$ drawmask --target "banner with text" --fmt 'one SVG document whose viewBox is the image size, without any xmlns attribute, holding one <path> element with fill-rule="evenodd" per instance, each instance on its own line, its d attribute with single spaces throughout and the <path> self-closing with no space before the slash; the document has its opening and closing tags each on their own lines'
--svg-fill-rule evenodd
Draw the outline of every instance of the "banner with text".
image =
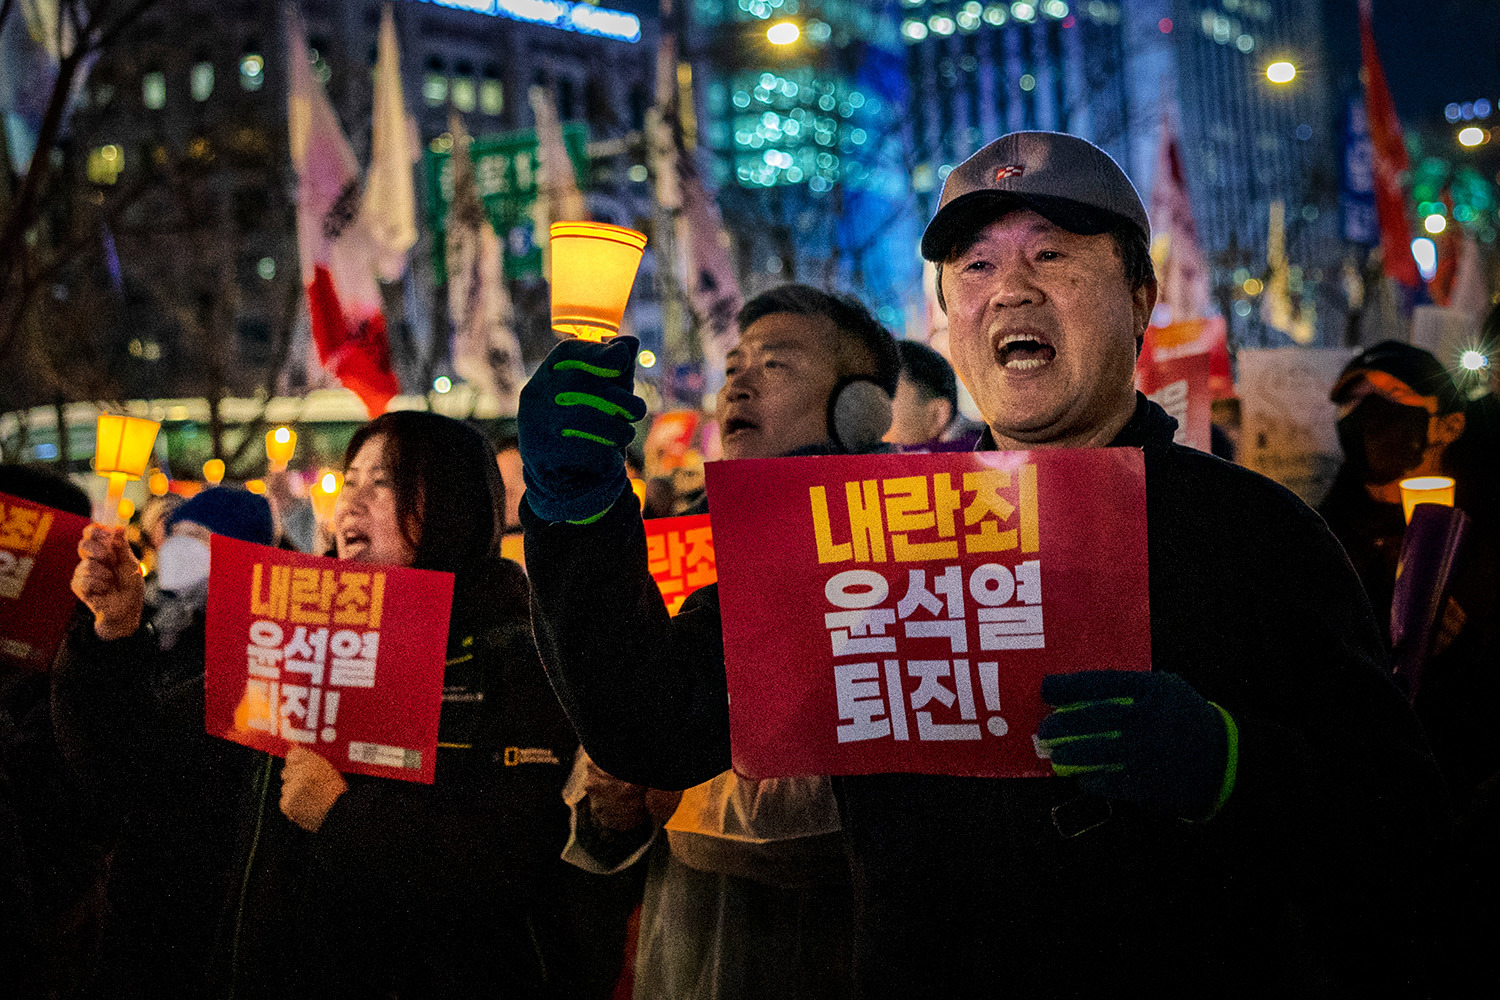
<svg viewBox="0 0 1500 1000">
<path fill-rule="evenodd" d="M 1035 745 L 1034 733 L 1047 711 L 1039 692 L 1045 674 L 1090 669 L 1150 669 L 1144 464 L 1140 450 L 1119 448 L 925 455 L 847 456 L 717 462 L 706 466 L 716 546 L 725 557 L 720 582 L 734 769 L 749 778 L 901 772 L 1008 777 L 1050 775 Z"/>
<path fill-rule="evenodd" d="M 252 544 L 215 535 L 212 539 L 206 651 L 206 726 L 208 733 L 280 756 L 295 742 L 321 754 L 341 771 L 429 783 L 433 782 L 453 580 L 452 574 L 341 561 Z"/>
<path fill-rule="evenodd" d="M 0 657 L 35 670 L 49 669 L 76 605 L 69 586 L 79 559 L 77 548 L 90 519 L 5 494 L 0 493 Z"/>
<path fill-rule="evenodd" d="M 675 615 L 686 598 L 694 591 L 717 581 L 716 563 L 709 515 L 701 514 L 667 518 L 647 519 L 644 524 L 647 543 L 648 569 L 660 589 L 670 614 Z"/>
</svg>

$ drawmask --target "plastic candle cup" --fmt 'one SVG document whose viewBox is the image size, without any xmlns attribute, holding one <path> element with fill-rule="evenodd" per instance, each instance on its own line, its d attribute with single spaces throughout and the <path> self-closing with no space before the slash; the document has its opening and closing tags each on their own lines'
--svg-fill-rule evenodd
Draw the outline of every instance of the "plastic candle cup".
<svg viewBox="0 0 1500 1000">
<path fill-rule="evenodd" d="M 599 341 L 618 334 L 626 306 L 647 240 L 644 234 L 622 227 L 594 222 L 559 222 L 551 225 L 551 314 L 553 330 L 583 339 Z"/>
<path fill-rule="evenodd" d="M 1410 523 L 1415 505 L 1428 503 L 1451 507 L 1454 503 L 1455 481 L 1448 477 L 1417 477 L 1401 480 L 1400 485 L 1405 522 Z"/>
</svg>

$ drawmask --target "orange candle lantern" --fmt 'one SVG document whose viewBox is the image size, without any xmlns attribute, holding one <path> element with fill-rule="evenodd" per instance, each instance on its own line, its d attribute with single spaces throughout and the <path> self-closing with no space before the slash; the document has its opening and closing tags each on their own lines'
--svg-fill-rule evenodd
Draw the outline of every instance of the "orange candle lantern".
<svg viewBox="0 0 1500 1000">
<path fill-rule="evenodd" d="M 160 424 L 149 419 L 109 414 L 102 414 L 98 417 L 96 430 L 95 472 L 109 479 L 108 498 L 111 505 L 117 505 L 123 494 L 125 483 L 142 478 L 150 458 Z"/>
<path fill-rule="evenodd" d="M 559 222 L 551 224 L 551 309 L 553 330 L 583 339 L 598 341 L 618 334 L 626 306 L 647 240 L 644 234 L 622 227 L 594 222 Z"/>
<path fill-rule="evenodd" d="M 170 489 L 170 480 L 168 476 L 159 470 L 152 473 L 148 480 L 148 486 L 149 490 L 153 496 L 164 496 Z"/>
<path fill-rule="evenodd" d="M 223 460 L 216 458 L 211 458 L 205 462 L 202 468 L 203 478 L 210 486 L 218 486 L 224 478 L 226 469 Z"/>
<path fill-rule="evenodd" d="M 1450 507 L 1454 505 L 1455 482 L 1452 478 L 1436 476 L 1408 478 L 1400 482 L 1403 508 L 1406 522 L 1410 523 L 1415 505 L 1429 503 Z"/>
<path fill-rule="evenodd" d="M 122 498 L 118 503 L 116 510 L 118 519 L 122 524 L 128 522 L 135 513 L 135 504 L 128 498 Z"/>
<path fill-rule="evenodd" d="M 281 426 L 267 432 L 265 437 L 266 451 L 272 472 L 278 472 L 286 469 L 295 451 L 297 436 L 289 427 Z"/>
<path fill-rule="evenodd" d="M 317 519 L 324 523 L 331 521 L 338 493 L 342 490 L 343 478 L 338 472 L 323 469 L 310 491 L 310 497 Z"/>
</svg>

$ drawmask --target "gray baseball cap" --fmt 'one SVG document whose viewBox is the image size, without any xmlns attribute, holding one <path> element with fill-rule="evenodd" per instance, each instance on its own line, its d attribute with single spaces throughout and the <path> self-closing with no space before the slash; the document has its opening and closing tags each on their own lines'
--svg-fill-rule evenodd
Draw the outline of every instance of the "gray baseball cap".
<svg viewBox="0 0 1500 1000">
<path fill-rule="evenodd" d="M 944 260 L 957 242 L 1010 209 L 1027 207 L 1072 233 L 1089 234 L 1104 233 L 1123 221 L 1135 227 L 1149 244 L 1151 223 L 1135 187 L 1117 163 L 1103 150 L 1080 137 L 1058 132 L 1026 131 L 1010 133 L 992 141 L 950 172 L 944 184 L 937 212 L 926 228 L 921 243 L 922 257 L 934 262 Z"/>
</svg>

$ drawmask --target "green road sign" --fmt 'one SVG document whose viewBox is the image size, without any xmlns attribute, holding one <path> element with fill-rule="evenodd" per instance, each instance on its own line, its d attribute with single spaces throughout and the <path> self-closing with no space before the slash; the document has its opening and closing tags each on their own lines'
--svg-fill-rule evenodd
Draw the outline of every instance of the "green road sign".
<svg viewBox="0 0 1500 1000">
<path fill-rule="evenodd" d="M 504 248 L 506 277 L 510 279 L 537 278 L 541 277 L 541 252 L 536 240 L 532 212 L 537 196 L 537 141 L 534 129 L 475 138 L 470 147 L 479 195 Z M 453 194 L 451 153 L 434 151 L 430 146 L 425 153 L 429 220 L 433 238 L 433 262 L 437 283 L 446 283 L 445 250 L 446 218 Z M 562 125 L 563 142 L 572 162 L 580 189 L 586 191 L 590 165 L 587 154 L 588 126 L 579 122 Z"/>
</svg>

